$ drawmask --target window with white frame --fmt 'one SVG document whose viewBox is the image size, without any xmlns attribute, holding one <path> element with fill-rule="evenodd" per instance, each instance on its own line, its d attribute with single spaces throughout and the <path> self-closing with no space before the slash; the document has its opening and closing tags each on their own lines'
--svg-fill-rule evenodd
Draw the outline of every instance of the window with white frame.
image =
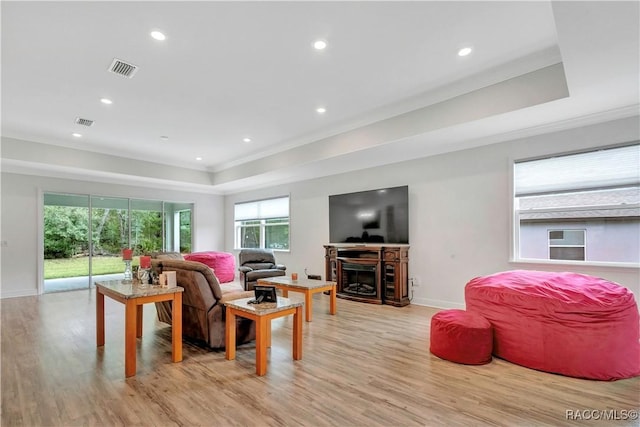
<svg viewBox="0 0 640 427">
<path fill-rule="evenodd" d="M 514 241 L 515 259 L 584 261 L 640 264 L 640 161 L 640 144 L 635 144 L 592 151 L 531 160 L 515 161 L 514 166 Z"/>
<path fill-rule="evenodd" d="M 252 248 L 262 248 L 278 250 L 289 250 L 289 197 L 283 197 L 239 203 L 235 203 L 234 210 L 235 236 L 235 249 Z"/>
</svg>

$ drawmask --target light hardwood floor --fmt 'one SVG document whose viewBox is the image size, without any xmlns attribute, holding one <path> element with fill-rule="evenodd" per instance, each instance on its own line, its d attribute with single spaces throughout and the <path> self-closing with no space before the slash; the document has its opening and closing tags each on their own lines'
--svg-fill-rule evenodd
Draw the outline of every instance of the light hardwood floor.
<svg viewBox="0 0 640 427">
<path fill-rule="evenodd" d="M 364 304 L 339 299 L 335 317 L 328 314 L 328 295 L 315 295 L 313 322 L 303 324 L 303 360 L 291 360 L 291 317 L 273 321 L 273 345 L 269 351 L 268 372 L 263 378 L 255 375 L 255 347 L 252 343 L 239 347 L 235 361 L 227 361 L 223 351 L 208 351 L 185 341 L 182 363 L 171 363 L 171 328 L 156 321 L 154 306 L 145 305 L 143 337 L 138 340 L 137 376 L 124 379 L 124 306 L 106 298 L 106 346 L 96 349 L 95 324 L 95 289 L 1 300 L 2 426 L 149 425 L 258 426 L 461 426 L 484 425 L 524 426 L 597 425 L 637 425 L 637 421 L 567 420 L 567 410 L 616 410 L 608 413 L 620 417 L 621 411 L 639 409 L 640 378 L 611 382 L 588 381 L 535 371 L 497 359 L 485 366 L 464 366 L 441 360 L 429 353 L 429 322 L 436 309 L 412 305 L 402 308 Z"/>
</svg>

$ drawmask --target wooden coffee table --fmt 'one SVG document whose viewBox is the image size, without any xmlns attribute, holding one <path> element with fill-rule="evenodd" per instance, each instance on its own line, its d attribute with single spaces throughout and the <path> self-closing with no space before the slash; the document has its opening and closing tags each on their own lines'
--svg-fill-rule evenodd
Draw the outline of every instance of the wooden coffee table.
<svg viewBox="0 0 640 427">
<path fill-rule="evenodd" d="M 95 282 L 97 292 L 96 299 L 96 325 L 97 347 L 105 346 L 104 297 L 105 295 L 125 305 L 125 377 L 135 376 L 136 370 L 136 337 L 142 337 L 143 304 L 164 301 L 173 301 L 172 306 L 172 362 L 182 362 L 182 292 L 185 290 L 181 287 L 166 288 L 150 286 L 143 288 L 136 284 L 126 283 L 119 281 Z"/>
<path fill-rule="evenodd" d="M 250 298 L 246 298 L 226 301 L 225 337 L 226 359 L 231 360 L 235 359 L 236 351 L 236 315 L 256 321 L 256 374 L 262 376 L 266 374 L 267 348 L 271 346 L 271 319 L 293 314 L 293 360 L 302 360 L 302 303 L 292 301 L 287 298 L 278 297 L 276 303 L 249 304 Z"/>
<path fill-rule="evenodd" d="M 336 282 L 305 279 L 292 280 L 289 276 L 279 276 L 278 277 L 266 278 L 257 280 L 259 285 L 270 285 L 282 290 L 283 297 L 288 297 L 288 291 L 305 293 L 305 319 L 308 323 L 312 321 L 312 298 L 313 294 L 326 291 L 330 291 L 330 314 L 336 315 Z"/>
</svg>

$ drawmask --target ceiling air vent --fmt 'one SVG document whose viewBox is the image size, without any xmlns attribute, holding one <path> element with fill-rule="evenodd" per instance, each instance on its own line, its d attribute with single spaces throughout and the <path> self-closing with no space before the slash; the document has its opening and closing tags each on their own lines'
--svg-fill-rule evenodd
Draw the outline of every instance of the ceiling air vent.
<svg viewBox="0 0 640 427">
<path fill-rule="evenodd" d="M 132 78 L 138 70 L 138 66 L 131 64 L 116 58 L 115 58 L 110 66 L 108 71 L 128 78 Z"/>
<path fill-rule="evenodd" d="M 94 121 L 92 120 L 79 117 L 76 117 L 75 122 L 77 124 L 85 126 L 92 126 L 94 123 Z"/>
</svg>

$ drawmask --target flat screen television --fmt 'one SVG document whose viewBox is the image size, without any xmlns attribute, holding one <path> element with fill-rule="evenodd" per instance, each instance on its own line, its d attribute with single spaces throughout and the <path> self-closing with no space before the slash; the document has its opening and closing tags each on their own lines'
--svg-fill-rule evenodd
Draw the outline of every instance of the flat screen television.
<svg viewBox="0 0 640 427">
<path fill-rule="evenodd" d="M 352 193 L 333 195 L 329 196 L 329 213 L 330 243 L 409 244 L 408 222 L 408 186 L 400 186 Z"/>
</svg>

